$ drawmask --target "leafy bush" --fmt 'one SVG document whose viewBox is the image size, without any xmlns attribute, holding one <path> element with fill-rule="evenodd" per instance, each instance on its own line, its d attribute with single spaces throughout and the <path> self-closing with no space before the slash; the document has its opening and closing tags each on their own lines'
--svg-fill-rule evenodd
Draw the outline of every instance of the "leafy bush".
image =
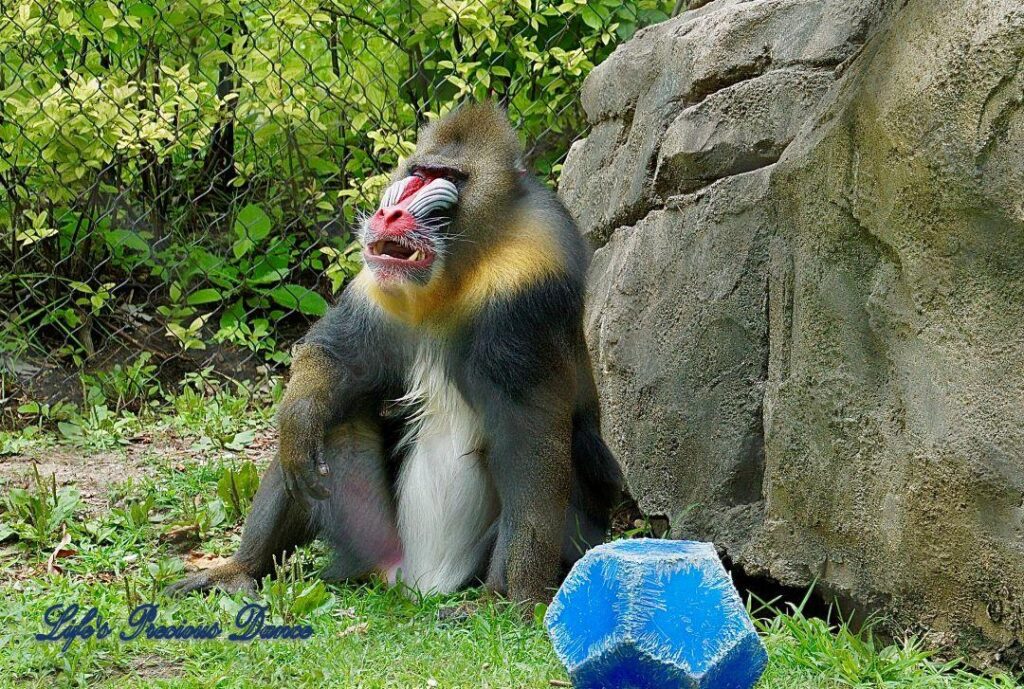
<svg viewBox="0 0 1024 689">
<path fill-rule="evenodd" d="M 97 351 L 156 328 L 182 353 L 193 355 L 213 344 L 244 350 L 271 364 L 286 362 L 283 326 L 292 321 L 300 325 L 323 313 L 330 297 L 359 268 L 351 233 L 358 214 L 385 184 L 384 172 L 411 149 L 416 128 L 466 99 L 500 98 L 532 146 L 530 160 L 539 172 L 554 181 L 569 143 L 583 131 L 577 91 L 589 70 L 640 26 L 665 18 L 666 3 L 653 0 L 378 0 L 368 3 L 349 0 L 131 0 L 13 0 L 0 8 L 0 231 L 0 305 L 10 316 L 0 327 L 0 363 L 36 355 L 80 367 L 92 362 Z M 138 404 L 135 390 L 113 406 Z"/>
</svg>

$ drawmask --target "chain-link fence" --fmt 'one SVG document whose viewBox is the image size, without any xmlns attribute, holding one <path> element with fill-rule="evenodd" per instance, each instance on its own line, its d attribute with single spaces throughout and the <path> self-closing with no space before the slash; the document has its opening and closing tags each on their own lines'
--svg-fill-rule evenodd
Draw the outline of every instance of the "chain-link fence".
<svg viewBox="0 0 1024 689">
<path fill-rule="evenodd" d="M 646 0 L 498 1 L 401 0 L 0 0 L 0 425 L 16 424 L 48 403 L 143 405 L 154 386 L 173 386 L 192 371 L 234 380 L 253 380 L 286 363 L 288 344 L 320 314 L 360 264 L 352 230 L 359 210 L 372 206 L 391 166 L 411 148 L 417 126 L 466 99 L 496 98 L 505 104 L 527 142 L 531 167 L 554 184 L 569 143 L 584 131 L 578 91 L 589 70 L 642 25 L 664 19 L 675 3 Z"/>
</svg>

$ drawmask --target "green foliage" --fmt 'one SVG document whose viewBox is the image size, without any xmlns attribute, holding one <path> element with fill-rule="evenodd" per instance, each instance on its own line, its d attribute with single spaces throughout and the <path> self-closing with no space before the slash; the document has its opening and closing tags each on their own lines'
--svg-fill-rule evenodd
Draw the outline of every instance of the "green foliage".
<svg viewBox="0 0 1024 689">
<path fill-rule="evenodd" d="M 116 364 L 109 370 L 82 375 L 82 383 L 85 390 L 85 401 L 91 405 L 108 404 L 114 412 L 120 412 L 125 410 L 138 411 L 146 404 L 156 398 L 160 391 L 157 375 L 157 366 L 151 362 L 152 354 L 148 352 L 141 352 L 132 362 L 124 364 Z"/>
<path fill-rule="evenodd" d="M 971 672 L 958 660 L 939 662 L 917 637 L 909 637 L 892 644 L 880 643 L 874 633 L 874 623 L 870 622 L 858 629 L 845 620 L 835 621 L 804 616 L 805 601 L 782 609 L 763 603 L 755 613 L 755 622 L 769 652 L 769 666 L 759 686 L 780 689 L 822 687 L 829 689 L 880 689 L 884 687 L 904 687 L 916 689 L 1015 689 L 1019 686 L 1009 675 L 986 676 Z"/>
<path fill-rule="evenodd" d="M 12 431 L 0 431 L 0 456 L 21 454 L 38 445 L 39 441 L 43 435 L 39 426 L 29 426 Z"/>
<path fill-rule="evenodd" d="M 224 503 L 218 499 L 204 501 L 194 499 L 186 501 L 181 516 L 172 523 L 170 530 L 176 530 L 193 534 L 199 539 L 208 538 L 213 531 L 226 524 L 227 520 L 227 513 Z"/>
<path fill-rule="evenodd" d="M 584 78 L 613 48 L 643 25 L 664 19 L 671 2 L 600 0 L 263 0 L 256 2 L 149 0 L 127 3 L 68 0 L 15 0 L 0 7 L 0 304 L 11 317 L 0 326 L 0 351 L 22 355 L 28 348 L 79 367 L 102 348 L 155 326 L 185 355 L 204 351 L 214 344 L 244 349 L 274 365 L 287 362 L 281 323 L 301 324 L 324 313 L 329 299 L 359 267 L 352 235 L 359 211 L 374 202 L 390 167 L 411 151 L 416 129 L 466 99 L 501 98 L 532 147 L 528 158 L 540 173 L 553 181 L 570 142 L 584 131 L 577 94 Z M 110 410 L 135 409 L 147 400 L 141 389 L 111 391 L 120 383 L 98 381 Z M 142 370 L 117 375 L 148 375 Z"/>
<path fill-rule="evenodd" d="M 218 621 L 227 631 L 245 599 L 216 593 L 171 600 L 161 593 L 183 574 L 183 557 L 229 554 L 237 548 L 238 532 L 221 493 L 225 472 L 248 473 L 243 464 L 227 470 L 222 462 L 210 462 L 205 450 L 183 458 L 177 445 L 153 447 L 147 460 L 152 478 L 128 478 L 110 488 L 104 509 L 88 514 L 77 505 L 74 486 L 57 489 L 54 479 L 33 475 L 34 489 L 5 500 L 0 524 L 16 524 L 0 540 L 0 675 L 12 686 L 46 687 L 63 686 L 147 687 L 156 683 L 183 687 L 292 685 L 296 686 L 437 687 L 538 687 L 567 682 L 540 621 L 545 606 L 534 607 L 534 623 L 524 623 L 521 609 L 480 591 L 411 597 L 399 587 L 389 587 L 378 580 L 363 584 L 326 584 L 316 576 L 330 556 L 321 543 L 304 547 L 262 581 L 256 600 L 269 607 L 269 624 L 312 624 L 315 637 L 305 642 L 239 644 L 225 639 L 188 643 L 170 640 L 121 642 L 115 634 L 139 602 L 159 603 L 159 624 L 193 624 L 197 621 Z M 769 654 L 769 666 L 757 689 L 1021 689 L 1012 676 L 979 674 L 954 661 L 940 662 L 913 637 L 893 644 L 879 642 L 869 627 L 858 630 L 844 621 L 805 617 L 803 605 L 779 605 L 752 610 Z M 34 638 L 47 607 L 71 602 L 95 607 L 116 630 L 109 639 L 78 639 L 63 653 L 59 644 L 38 643 Z M 203 533 L 202 553 L 191 552 L 181 539 L 168 539 L 168 532 L 191 519 Z M 63 539 L 58 571 L 47 572 L 46 563 Z M 467 614 L 439 619 L 441 610 L 456 607 Z M 261 413 L 244 424 L 254 428 L 264 421 Z"/>
<path fill-rule="evenodd" d="M 174 413 L 168 420 L 171 428 L 181 434 L 197 437 L 192 447 L 199 450 L 214 448 L 237 451 L 249 445 L 255 437 L 254 429 L 267 424 L 271 411 L 266 399 L 256 398 L 243 386 L 208 387 L 205 376 L 192 376 L 187 378 L 179 393 L 170 399 L 170 407 Z"/>
<path fill-rule="evenodd" d="M 127 528 L 135 530 L 145 530 L 149 525 L 152 511 L 154 507 L 155 497 L 151 495 L 140 498 L 130 500 L 122 507 L 114 508 L 111 513 L 114 522 Z"/>
<path fill-rule="evenodd" d="M 41 477 L 37 466 L 33 464 L 33 487 L 29 489 L 12 487 L 5 498 L 3 520 L 0 524 L 0 541 L 15 536 L 23 542 L 34 544 L 41 551 L 54 544 L 59 535 L 67 526 L 80 506 L 79 493 L 74 487 L 57 488 L 55 475 L 51 475 L 49 481 Z"/>
<path fill-rule="evenodd" d="M 251 461 L 247 461 L 237 468 L 227 466 L 222 472 L 217 484 L 217 495 L 228 508 L 232 518 L 237 519 L 244 517 L 258 488 L 259 480 L 259 472 Z"/>
<path fill-rule="evenodd" d="M 260 591 L 269 609 L 269 615 L 274 624 L 294 624 L 296 620 L 328 613 L 334 606 L 337 600 L 328 590 L 324 582 L 312 573 L 306 571 L 300 558 L 292 558 L 283 564 L 276 564 L 274 574 L 264 577 Z"/>
<path fill-rule="evenodd" d="M 156 435 L 169 434 L 192 439 L 194 448 L 199 451 L 216 449 L 238 452 L 252 443 L 258 430 L 267 428 L 271 417 L 271 404 L 279 399 L 284 384 L 274 376 L 261 384 L 223 380 L 209 369 L 185 375 L 177 390 L 168 390 L 155 379 L 156 369 L 148 352 L 143 352 L 134 360 L 101 373 L 80 375 L 84 404 L 59 401 L 52 404 L 29 402 L 18 406 L 16 418 L 20 430 L 0 432 L 0 456 L 24 453 L 58 440 L 91 450 L 109 450 Z"/>
</svg>

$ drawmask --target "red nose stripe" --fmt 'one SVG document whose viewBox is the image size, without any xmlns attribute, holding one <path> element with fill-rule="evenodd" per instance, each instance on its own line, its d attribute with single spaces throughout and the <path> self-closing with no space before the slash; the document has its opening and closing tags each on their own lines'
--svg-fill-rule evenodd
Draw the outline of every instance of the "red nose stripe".
<svg viewBox="0 0 1024 689">
<path fill-rule="evenodd" d="M 429 181 L 421 177 L 415 176 L 408 181 L 398 202 L 398 205 L 404 205 Z"/>
<path fill-rule="evenodd" d="M 415 218 L 405 209 L 420 190 L 434 178 L 414 176 L 408 180 L 400 198 L 395 205 L 379 209 L 371 218 L 370 223 L 371 229 L 379 233 L 401 234 L 414 230 L 416 226 Z"/>
</svg>

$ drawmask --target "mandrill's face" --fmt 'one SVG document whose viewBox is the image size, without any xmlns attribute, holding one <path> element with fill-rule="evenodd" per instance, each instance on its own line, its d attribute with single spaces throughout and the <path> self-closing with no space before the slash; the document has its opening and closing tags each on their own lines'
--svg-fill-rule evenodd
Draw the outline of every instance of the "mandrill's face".
<svg viewBox="0 0 1024 689">
<path fill-rule="evenodd" d="M 440 268 L 449 247 L 449 230 L 459 202 L 459 188 L 464 179 L 463 173 L 452 168 L 411 165 L 405 170 L 407 174 L 391 184 L 383 193 L 378 209 L 364 223 L 362 230 L 363 253 L 365 262 L 378 282 L 382 284 L 408 282 L 426 284 Z"/>
<path fill-rule="evenodd" d="M 365 262 L 379 287 L 424 286 L 432 282 L 441 283 L 460 271 L 469 270 L 483 253 L 500 243 L 514 215 L 512 208 L 521 191 L 520 183 L 523 172 L 518 166 L 519 145 L 503 111 L 491 104 L 460 108 L 425 128 L 419 138 L 416 153 L 400 166 L 391 185 L 386 189 L 376 210 L 363 224 L 361 237 Z"/>
</svg>

